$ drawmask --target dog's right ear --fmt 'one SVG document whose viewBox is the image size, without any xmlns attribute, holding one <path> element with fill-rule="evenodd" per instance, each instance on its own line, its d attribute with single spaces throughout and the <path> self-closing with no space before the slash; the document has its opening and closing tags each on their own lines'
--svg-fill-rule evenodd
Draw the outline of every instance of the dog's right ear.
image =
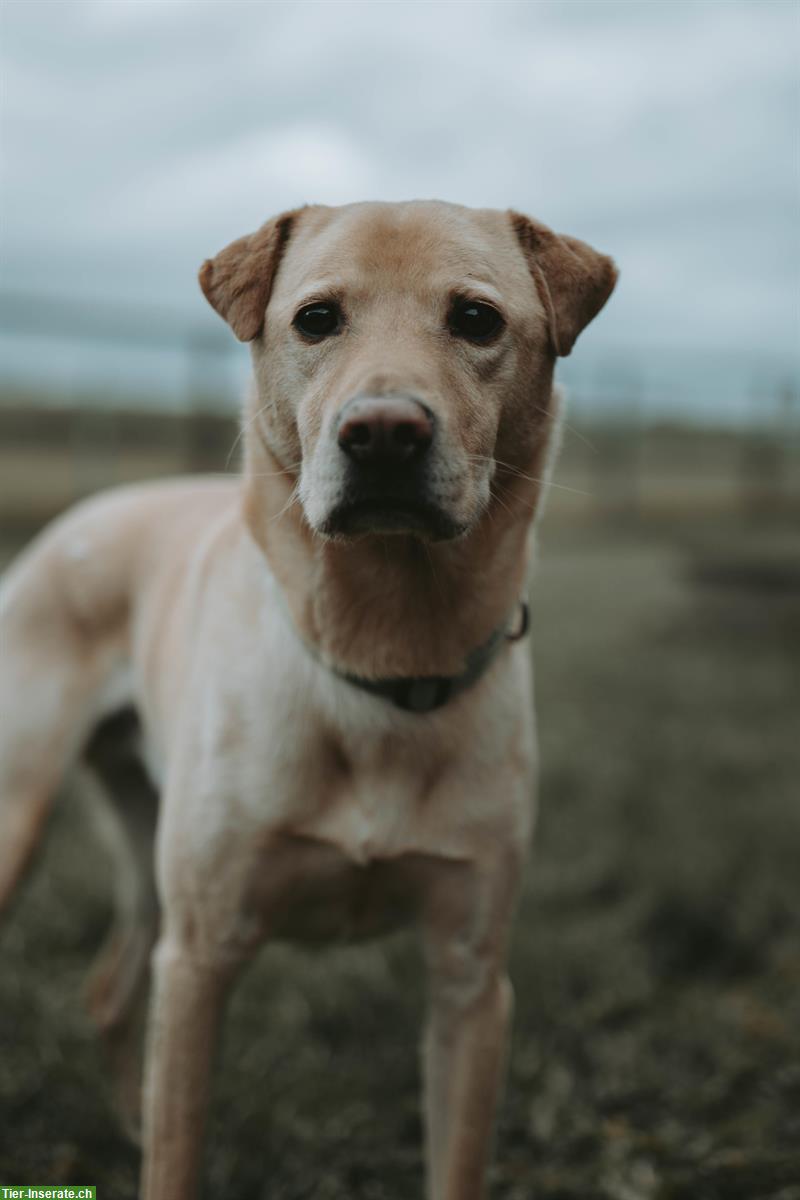
<svg viewBox="0 0 800 1200">
<path fill-rule="evenodd" d="M 204 261 L 198 276 L 201 288 L 210 304 L 228 323 L 239 341 L 250 342 L 262 332 L 267 304 L 280 260 L 300 210 L 292 210 L 268 221 L 254 233 L 237 239 L 213 258 Z"/>
</svg>

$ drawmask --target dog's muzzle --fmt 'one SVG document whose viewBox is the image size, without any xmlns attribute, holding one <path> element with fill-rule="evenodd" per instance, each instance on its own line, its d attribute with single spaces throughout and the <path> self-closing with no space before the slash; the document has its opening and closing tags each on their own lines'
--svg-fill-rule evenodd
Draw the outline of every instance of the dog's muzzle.
<svg viewBox="0 0 800 1200">
<path fill-rule="evenodd" d="M 417 398 L 403 395 L 355 397 L 343 406 L 335 430 L 337 446 L 344 459 L 341 497 L 326 520 L 323 531 L 328 534 L 389 533 L 411 532 L 438 539 L 455 537 L 462 531 L 437 502 L 432 489 L 431 471 L 436 439 L 436 420 L 432 411 Z"/>
</svg>

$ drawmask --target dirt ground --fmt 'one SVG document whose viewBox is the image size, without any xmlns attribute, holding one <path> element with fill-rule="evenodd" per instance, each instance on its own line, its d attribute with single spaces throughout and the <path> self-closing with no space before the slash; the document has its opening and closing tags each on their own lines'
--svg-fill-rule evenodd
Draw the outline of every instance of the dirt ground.
<svg viewBox="0 0 800 1200">
<path fill-rule="evenodd" d="M 518 997 L 514 1039 L 490 1195 L 500 1200 L 800 1200 L 800 671 L 800 546 L 786 526 L 730 518 L 620 527 L 544 523 L 533 620 L 543 768 L 539 828 L 514 938 L 512 973 Z M 416 1044 L 424 987 L 417 948 L 409 936 L 309 957 L 286 947 L 268 948 L 240 986 L 229 1013 L 208 1143 L 205 1195 L 214 1200 L 415 1200 L 423 1195 Z M 81 979 L 108 923 L 109 871 L 74 802 L 56 814 L 45 849 L 0 935 L 0 1182 L 96 1183 L 100 1200 L 131 1200 L 136 1194 L 137 1155 L 116 1129 L 101 1055 L 80 1002 Z"/>
</svg>

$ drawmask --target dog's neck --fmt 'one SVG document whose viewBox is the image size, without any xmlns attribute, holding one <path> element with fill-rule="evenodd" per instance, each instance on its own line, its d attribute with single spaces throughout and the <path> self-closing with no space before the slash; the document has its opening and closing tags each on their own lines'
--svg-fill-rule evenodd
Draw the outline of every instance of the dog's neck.
<svg viewBox="0 0 800 1200">
<path fill-rule="evenodd" d="M 475 531 L 454 542 L 426 542 L 411 535 L 367 535 L 351 542 L 326 540 L 311 532 L 296 494 L 296 476 L 282 468 L 261 434 L 249 438 L 245 456 L 244 512 L 247 525 L 266 558 L 284 594 L 296 630 L 320 658 L 336 669 L 367 678 L 456 675 L 463 671 L 467 655 L 488 638 L 493 631 L 512 619 L 527 578 L 531 528 L 540 493 L 547 438 L 543 437 L 524 477 L 517 473 L 505 475 Z"/>
</svg>

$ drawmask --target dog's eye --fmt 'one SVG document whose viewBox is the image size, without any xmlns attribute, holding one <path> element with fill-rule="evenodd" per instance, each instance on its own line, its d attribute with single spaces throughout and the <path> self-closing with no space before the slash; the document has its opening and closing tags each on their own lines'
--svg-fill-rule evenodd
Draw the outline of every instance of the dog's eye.
<svg viewBox="0 0 800 1200">
<path fill-rule="evenodd" d="M 451 333 L 467 340 L 479 343 L 488 341 L 500 330 L 504 323 L 501 314 L 489 304 L 477 301 L 459 300 L 454 305 L 449 315 L 448 322 Z"/>
<path fill-rule="evenodd" d="M 330 336 L 339 330 L 341 322 L 341 312 L 335 304 L 321 302 L 305 306 L 299 310 L 295 316 L 293 323 L 296 329 L 307 337 L 317 340 Z"/>
</svg>

